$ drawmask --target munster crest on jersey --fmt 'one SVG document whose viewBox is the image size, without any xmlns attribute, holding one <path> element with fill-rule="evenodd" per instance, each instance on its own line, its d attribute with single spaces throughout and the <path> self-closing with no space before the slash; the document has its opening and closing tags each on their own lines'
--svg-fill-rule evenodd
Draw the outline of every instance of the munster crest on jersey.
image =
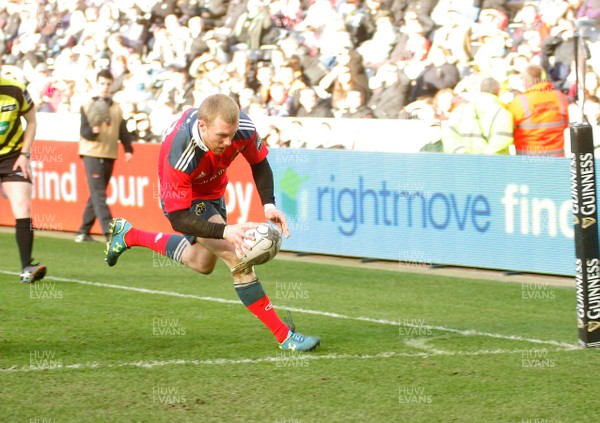
<svg viewBox="0 0 600 423">
<path fill-rule="evenodd" d="M 195 205 L 195 211 L 194 211 L 196 215 L 200 216 L 205 212 L 206 208 L 206 206 L 204 202 L 200 202 Z"/>
</svg>

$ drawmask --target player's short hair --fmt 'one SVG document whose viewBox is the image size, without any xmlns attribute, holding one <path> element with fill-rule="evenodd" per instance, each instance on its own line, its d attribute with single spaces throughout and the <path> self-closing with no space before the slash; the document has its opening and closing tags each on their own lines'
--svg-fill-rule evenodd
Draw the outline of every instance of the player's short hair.
<svg viewBox="0 0 600 423">
<path fill-rule="evenodd" d="M 238 104 L 229 96 L 222 94 L 215 94 L 207 97 L 201 104 L 198 111 L 199 120 L 201 119 L 208 124 L 212 123 L 218 117 L 229 124 L 235 125 L 239 124 L 239 118 L 240 110 Z"/>
</svg>

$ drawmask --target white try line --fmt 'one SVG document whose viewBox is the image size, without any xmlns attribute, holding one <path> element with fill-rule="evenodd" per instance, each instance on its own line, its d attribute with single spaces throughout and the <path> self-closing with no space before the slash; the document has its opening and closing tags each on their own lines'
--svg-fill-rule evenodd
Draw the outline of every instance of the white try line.
<svg viewBox="0 0 600 423">
<path fill-rule="evenodd" d="M 456 351 L 439 350 L 424 352 L 407 353 L 391 352 L 385 352 L 374 354 L 337 354 L 317 355 L 313 353 L 302 353 L 290 351 L 279 351 L 275 356 L 271 356 L 259 358 L 188 360 L 183 359 L 163 360 L 108 363 L 91 362 L 85 363 L 64 364 L 60 361 L 44 365 L 14 366 L 7 368 L 0 368 L 0 373 L 17 373 L 56 370 L 73 370 L 107 368 L 152 368 L 176 365 L 214 366 L 246 364 L 275 363 L 276 366 L 285 367 L 305 367 L 309 361 L 353 359 L 361 360 L 374 359 L 405 358 L 426 358 L 434 356 L 473 356 L 524 353 L 532 350 L 514 349 L 496 349 L 494 350 Z M 564 349 L 548 350 L 549 351 L 565 351 Z"/>
<path fill-rule="evenodd" d="M 321 311 L 284 306 L 276 306 L 275 309 L 300 313 L 305 314 L 309 314 L 334 318 L 372 323 L 384 325 L 408 327 L 429 330 L 434 330 L 458 334 L 465 336 L 479 336 L 516 341 L 520 341 L 537 344 L 550 345 L 568 350 L 576 350 L 581 348 L 577 345 L 559 341 L 528 338 L 519 336 L 498 334 L 473 330 L 465 330 L 442 326 L 407 324 L 403 322 L 359 316 L 350 316 L 337 313 Z M 119 285 L 102 283 L 75 279 L 55 277 L 49 276 L 44 279 L 49 280 L 108 288 L 119 289 L 136 292 L 157 295 L 161 295 L 200 300 L 214 302 L 239 305 L 240 301 L 237 301 L 214 297 L 201 296 L 168 291 L 156 290 Z M 18 275 L 18 273 L 0 270 L 0 274 L 14 275 Z"/>
</svg>

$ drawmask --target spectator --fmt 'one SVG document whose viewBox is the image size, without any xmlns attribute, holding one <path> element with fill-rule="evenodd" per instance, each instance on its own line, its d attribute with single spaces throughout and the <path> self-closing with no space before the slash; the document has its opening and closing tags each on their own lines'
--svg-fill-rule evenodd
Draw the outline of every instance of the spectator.
<svg viewBox="0 0 600 423">
<path fill-rule="evenodd" d="M 57 112 L 59 113 L 63 112 L 68 113 L 77 113 L 80 109 L 80 105 L 74 101 L 75 87 L 75 81 L 71 80 L 58 80 L 55 85 L 60 92 L 60 103 L 57 104 Z"/>
<path fill-rule="evenodd" d="M 366 104 L 363 91 L 359 90 L 349 90 L 346 94 L 344 101 L 344 106 L 342 110 L 341 117 L 344 118 L 373 118 L 376 116 L 373 112 Z"/>
<path fill-rule="evenodd" d="M 155 142 L 160 142 L 160 137 L 152 132 L 151 122 L 147 113 L 141 112 L 139 113 L 134 113 L 128 121 L 128 129 L 134 138 L 140 142 L 150 143 Z M 130 122 L 134 122 L 133 123 L 130 128 Z"/>
<path fill-rule="evenodd" d="M 347 93 L 352 90 L 363 91 L 363 98 L 366 98 L 368 88 L 358 82 L 356 77 L 352 73 L 351 69 L 346 66 L 336 66 L 330 73 L 319 82 L 319 90 L 330 92 L 331 96 L 331 103 L 333 110 L 339 110 L 344 108 L 344 103 Z M 330 79 L 335 78 L 333 81 Z"/>
<path fill-rule="evenodd" d="M 391 10 L 396 24 L 401 24 L 403 21 L 406 25 L 410 19 L 417 19 L 422 27 L 423 32 L 427 37 L 434 28 L 435 24 L 431 17 L 432 12 L 437 4 L 438 0 L 397 0 L 392 3 Z"/>
<path fill-rule="evenodd" d="M 600 81 L 598 76 L 588 65 L 584 77 L 584 91 L 583 116 L 581 116 L 581 104 L 573 102 L 578 94 L 575 82 L 575 73 L 573 70 L 568 79 L 573 83 L 568 94 L 569 102 L 569 115 L 572 121 L 586 121 L 593 125 L 598 125 L 600 122 L 600 102 L 597 94 L 599 93 Z"/>
<path fill-rule="evenodd" d="M 275 82 L 271 84 L 269 92 L 269 99 L 267 103 L 267 116 L 287 117 L 292 115 L 293 103 L 293 99 L 289 97 L 287 91 L 281 82 Z"/>
<path fill-rule="evenodd" d="M 410 82 L 403 72 L 399 71 L 396 65 L 392 64 L 387 64 L 380 67 L 376 75 L 376 80 L 372 83 L 375 87 L 373 94 L 368 102 L 368 106 L 372 109 L 376 118 L 385 119 L 391 119 L 398 118 L 400 111 L 407 103 L 407 97 L 410 86 Z"/>
<path fill-rule="evenodd" d="M 227 9 L 227 1 L 223 0 L 187 0 L 183 1 L 179 1 L 178 6 L 185 12 L 187 16 L 192 17 L 198 16 L 202 18 L 207 28 L 215 28 L 220 26 L 223 24 L 226 17 Z"/>
<path fill-rule="evenodd" d="M 453 90 L 449 88 L 444 88 L 436 93 L 433 99 L 434 119 L 441 121 L 446 121 L 450 115 L 460 102 L 460 98 L 455 95 Z"/>
<path fill-rule="evenodd" d="M 484 28 L 491 28 L 500 30 L 504 30 L 507 26 L 509 17 L 508 2 L 507 0 L 475 0 L 474 4 L 480 7 L 480 12 L 477 21 L 477 26 Z"/>
<path fill-rule="evenodd" d="M 354 80 L 350 68 L 345 68 L 338 76 L 334 83 L 331 98 L 331 103 L 333 110 L 340 110 L 346 107 L 345 103 L 347 99 L 348 92 L 353 91 L 363 91 L 361 85 Z M 364 99 L 366 95 L 363 94 L 362 98 Z"/>
<path fill-rule="evenodd" d="M 56 113 L 61 102 L 62 96 L 60 90 L 56 87 L 54 83 L 48 83 L 44 89 L 42 90 L 41 97 L 42 102 L 37 111 L 41 113 Z"/>
<path fill-rule="evenodd" d="M 559 0 L 539 0 L 537 3 L 538 10 L 542 21 L 546 24 L 549 29 L 557 25 L 560 19 L 564 16 L 567 11 L 569 7 L 569 3 L 567 1 Z"/>
<path fill-rule="evenodd" d="M 481 81 L 480 92 L 469 102 L 459 105 L 451 114 L 443 131 L 444 151 L 450 153 L 485 154 L 509 154 L 509 147 L 514 144 L 513 129 L 513 116 L 500 101 L 498 97 L 500 90 L 500 84 L 494 78 L 486 78 Z"/>
<path fill-rule="evenodd" d="M 600 18 L 600 0 L 578 0 L 575 4 L 579 3 L 579 7 L 576 8 L 576 12 L 574 17 L 577 19 L 587 19 L 593 21 L 597 25 L 598 21 Z"/>
<path fill-rule="evenodd" d="M 109 98 L 110 92 L 114 79 L 109 70 L 103 70 L 98 73 L 97 80 L 98 95 L 90 100 L 81 110 L 81 126 L 80 130 L 81 138 L 79 146 L 79 155 L 83 158 L 90 195 L 84 210 L 82 221 L 78 234 L 75 238 L 75 242 L 95 241 L 90 234 L 93 225 L 98 217 L 102 232 L 108 237 L 109 225 L 113 218 L 106 202 L 106 191 L 113 171 L 114 163 L 118 155 L 118 140 L 123 143 L 125 151 L 125 158 L 127 162 L 131 160 L 133 150 L 131 144 L 133 137 L 127 130 L 126 124 L 120 106 Z"/>
<path fill-rule="evenodd" d="M 424 120 L 431 121 L 435 119 L 435 110 L 432 96 L 426 96 L 414 101 L 405 106 L 400 112 L 398 117 L 402 119 L 411 119 Z"/>
<path fill-rule="evenodd" d="M 282 65 L 274 76 L 274 80 L 280 82 L 286 90 L 287 96 L 295 100 L 293 107 L 297 107 L 297 97 L 300 90 L 307 87 L 307 84 L 304 82 L 302 70 L 297 60 L 290 60 L 283 65 Z"/>
<path fill-rule="evenodd" d="M 138 54 L 142 54 L 144 49 L 146 40 L 149 36 L 150 21 L 146 19 L 142 11 L 136 6 L 134 7 L 130 7 L 123 11 L 124 17 L 124 22 L 119 31 L 123 38 L 123 41 L 130 49 Z M 198 35 L 190 34 L 194 38 Z"/>
<path fill-rule="evenodd" d="M 357 48 L 357 52 L 363 57 L 364 66 L 373 73 L 382 64 L 387 61 L 394 45 L 396 44 L 398 37 L 395 26 L 393 25 L 391 12 L 383 11 L 375 17 L 376 27 L 372 38 L 365 41 Z"/>
<path fill-rule="evenodd" d="M 250 56 L 251 52 L 247 49 L 242 48 L 235 51 L 232 55 L 231 60 L 226 66 L 226 71 L 228 74 L 228 80 L 242 81 L 241 82 L 243 86 L 242 88 L 248 85 L 248 80 L 251 80 L 255 78 L 255 68 L 251 66 L 251 61 Z"/>
<path fill-rule="evenodd" d="M 505 56 L 507 52 L 507 45 L 509 34 L 499 29 L 491 28 L 480 34 L 479 42 L 480 44 L 474 55 L 473 60 L 484 68 L 494 58 L 501 58 Z"/>
<path fill-rule="evenodd" d="M 548 36 L 550 31 L 539 15 L 536 3 L 525 3 L 516 16 L 515 21 L 518 25 L 516 28 L 510 31 L 513 49 L 515 49 L 522 43 L 527 41 L 527 39 L 532 37 L 531 31 L 535 31 L 539 34 L 539 39 L 542 43 Z"/>
<path fill-rule="evenodd" d="M 543 58 L 542 64 L 548 75 L 548 80 L 554 84 L 554 87 L 564 92 L 568 92 L 567 77 L 571 71 L 570 67 L 574 60 L 575 52 L 573 37 L 574 37 L 574 28 L 573 23 L 565 19 L 560 19 L 559 24 L 551 29 L 549 37 L 545 41 L 542 46 Z"/>
<path fill-rule="evenodd" d="M 351 36 L 352 44 L 356 46 L 367 40 L 369 35 L 366 22 L 367 18 L 367 9 L 362 4 L 362 0 L 346 0 L 348 1 L 338 3 L 338 11 L 341 15 L 346 29 Z"/>
<path fill-rule="evenodd" d="M 323 149 L 344 149 L 349 148 L 343 142 L 339 142 L 338 137 L 335 137 L 333 133 L 333 129 L 328 121 L 322 121 L 317 127 L 314 132 L 314 139 L 313 143 L 312 148 Z"/>
<path fill-rule="evenodd" d="M 549 44 L 549 26 L 572 27 L 577 18 L 582 37 L 588 37 L 589 49 L 600 50 L 600 44 L 594 44 L 598 0 L 553 0 L 527 1 L 507 27 L 507 19 L 515 9 L 504 0 L 478 0 L 479 16 L 470 0 L 355 0 L 327 1 L 275 0 L 262 4 L 261 0 L 194 0 L 127 2 L 81 0 L 77 2 L 8 2 L 0 11 L 0 52 L 5 49 L 6 65 L 2 71 L 29 83 L 28 88 L 38 106 L 42 88 L 52 81 L 63 98 L 54 110 L 77 110 L 84 104 L 99 69 L 109 65 L 115 76 L 114 99 L 120 103 L 131 100 L 138 113 L 145 112 L 154 116 L 152 131 L 159 133 L 168 120 L 163 115 L 182 112 L 189 102 L 157 101 L 171 82 L 169 69 L 173 66 L 188 69 L 192 79 L 192 103 L 197 106 L 207 95 L 220 92 L 244 97 L 247 108 L 262 114 L 269 96 L 270 79 L 282 82 L 298 108 L 298 90 L 306 86 L 320 86 L 328 91 L 338 117 L 344 113 L 346 93 L 358 83 L 367 103 L 375 92 L 380 100 L 383 95 L 377 72 L 387 62 L 397 63 L 401 109 L 411 100 L 413 112 L 422 115 L 433 111 L 438 115 L 434 94 L 439 89 L 431 84 L 423 93 L 425 75 L 437 77 L 427 65 L 440 47 L 449 52 L 446 61 L 459 71 L 457 92 L 476 91 L 482 78 L 493 77 L 502 83 L 502 101 L 509 102 L 512 98 L 511 90 L 519 90 L 523 62 L 530 64 L 542 63 L 558 87 L 565 92 L 572 86 L 572 47 L 568 38 L 553 46 Z M 252 10 L 266 14 L 273 23 L 264 30 L 247 16 Z M 237 34 L 246 40 L 232 47 L 229 42 L 236 41 L 233 31 L 243 15 L 247 27 Z M 262 70 L 264 83 L 257 81 L 257 61 L 270 64 L 273 72 Z M 72 97 L 60 82 L 68 74 L 74 85 Z M 338 67 L 350 69 L 352 83 L 348 85 L 346 70 L 337 78 Z M 403 94 L 411 80 L 416 86 L 411 96 Z M 33 70 L 40 64 L 48 64 L 46 75 Z M 250 60 L 239 66 L 236 58 L 244 55 Z M 595 54 L 589 62 L 597 70 L 599 62 Z M 436 23 L 435 29 L 428 34 L 430 18 Z M 368 62 L 366 69 L 361 55 L 356 52 L 357 46 Z M 263 97 L 259 101 L 248 89 Z M 427 54 L 429 40 L 432 47 Z"/>
<path fill-rule="evenodd" d="M 285 134 L 282 138 L 282 144 L 280 144 L 281 147 L 298 148 L 305 148 L 307 145 L 305 128 L 300 120 L 293 120 L 286 128 Z"/>
<path fill-rule="evenodd" d="M 110 69 L 115 79 L 111 94 L 113 94 L 122 89 L 124 84 L 124 81 L 130 77 L 131 77 L 131 73 L 128 67 L 127 57 L 123 55 L 114 56 L 114 60 L 111 62 Z"/>
<path fill-rule="evenodd" d="M 537 65 L 529 65 L 523 75 L 525 92 L 516 96 L 509 105 L 508 109 L 514 115 L 514 139 L 517 155 L 526 155 L 564 156 L 564 131 L 568 126 L 569 119 L 568 108 L 568 100 L 565 94 L 555 89 L 552 83 L 544 79 L 544 71 L 542 67 Z"/>
<path fill-rule="evenodd" d="M 305 87 L 299 91 L 298 102 L 299 100 L 299 107 L 295 114 L 296 117 L 334 117 L 329 103 L 325 100 L 319 98 L 315 90 L 311 87 Z"/>
<path fill-rule="evenodd" d="M 445 19 L 451 11 L 460 15 L 461 20 L 464 19 L 466 25 L 467 21 L 469 27 L 476 22 L 480 10 L 478 6 L 475 6 L 473 0 L 439 0 L 432 11 L 431 17 L 435 24 L 439 26 L 444 24 Z"/>
<path fill-rule="evenodd" d="M 290 147 L 282 142 L 281 133 L 280 129 L 274 125 L 270 125 L 267 129 L 265 134 L 263 138 L 265 145 L 269 148 L 277 148 Z"/>
<path fill-rule="evenodd" d="M 171 106 L 173 116 L 180 110 L 189 108 L 194 106 L 193 89 L 193 82 L 190 80 L 189 75 L 185 69 L 174 66 L 171 66 L 168 72 L 164 73 L 162 85 L 157 96 L 157 103 L 162 104 L 167 104 Z"/>
<path fill-rule="evenodd" d="M 340 77 L 346 84 L 350 84 L 355 88 L 363 90 L 366 98 L 369 96 L 368 79 L 362 62 L 362 58 L 355 50 L 347 48 L 340 48 L 335 59 L 335 64 L 328 73 L 321 78 L 318 83 L 319 89 L 332 93 L 335 88 L 335 84 L 340 81 Z"/>
<path fill-rule="evenodd" d="M 432 38 L 431 48 L 435 48 L 442 47 L 449 51 L 456 64 L 462 78 L 470 72 L 472 65 L 471 61 L 472 57 L 472 46 L 471 41 L 473 22 L 463 15 L 456 9 L 450 8 L 447 12 L 439 17 L 437 22 L 439 26 L 434 32 Z"/>
<path fill-rule="evenodd" d="M 460 80 L 460 76 L 457 68 L 455 64 L 449 62 L 449 52 L 445 49 L 440 47 L 431 50 L 428 56 L 429 65 L 425 69 L 417 78 L 411 92 L 409 100 L 411 102 L 423 96 L 434 96 L 440 90 L 444 88 L 454 88 Z"/>
<path fill-rule="evenodd" d="M 263 101 L 266 102 L 269 100 L 269 93 L 272 82 L 273 84 L 274 71 L 273 67 L 269 63 L 265 62 L 260 62 L 257 67 L 255 77 L 255 81 L 251 82 L 250 85 Z"/>
<path fill-rule="evenodd" d="M 205 26 L 204 22 L 202 18 L 198 16 L 193 16 L 188 20 L 187 25 L 189 33 L 191 38 L 191 42 L 189 45 L 189 50 L 187 53 L 187 60 L 188 66 L 196 58 L 200 56 L 204 53 L 208 51 L 208 47 L 206 41 L 203 36 L 205 32 Z"/>
<path fill-rule="evenodd" d="M 330 1 L 328 0 L 315 0 L 309 4 L 303 19 L 300 23 L 295 26 L 296 30 L 302 31 L 310 27 L 317 31 L 317 33 L 321 33 L 326 26 L 339 19 L 337 14 Z"/>
<path fill-rule="evenodd" d="M 252 50 L 258 50 L 262 43 L 264 37 L 273 25 L 268 9 L 265 8 L 261 0 L 248 0 L 247 10 L 241 14 L 234 26 L 232 33 L 233 39 L 232 44 L 242 43 L 247 45 Z"/>
<path fill-rule="evenodd" d="M 390 54 L 390 60 L 397 63 L 401 69 L 406 69 L 410 72 L 407 67 L 412 67 L 419 73 L 425 66 L 424 61 L 427 56 L 430 47 L 430 43 L 423 33 L 423 27 L 415 12 L 411 11 L 407 11 L 405 15 L 405 25 L 402 29 L 398 42 Z"/>
<path fill-rule="evenodd" d="M 270 2 L 269 9 L 270 15 L 276 27 L 285 30 L 293 30 L 302 20 L 302 2 L 299 0 L 275 0 Z"/>
<path fill-rule="evenodd" d="M 47 64 L 44 62 L 37 65 L 32 69 L 24 73 L 25 81 L 21 82 L 32 81 L 28 84 L 27 88 L 34 104 L 38 105 L 42 102 L 41 98 L 43 90 L 45 90 L 48 85 L 52 84 L 54 79 L 50 70 Z"/>
</svg>

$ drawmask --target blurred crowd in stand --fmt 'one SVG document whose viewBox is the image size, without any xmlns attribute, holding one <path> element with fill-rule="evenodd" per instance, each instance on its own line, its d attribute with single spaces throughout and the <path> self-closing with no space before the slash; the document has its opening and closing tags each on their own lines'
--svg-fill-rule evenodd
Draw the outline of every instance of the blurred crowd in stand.
<svg viewBox="0 0 600 423">
<path fill-rule="evenodd" d="M 109 68 L 115 77 L 113 96 L 123 108 L 130 132 L 136 131 L 139 141 L 156 142 L 175 114 L 198 105 L 207 94 L 224 93 L 233 96 L 251 117 L 268 116 L 446 120 L 460 104 L 471 101 L 480 91 L 482 81 L 491 78 L 499 83 L 498 99 L 507 106 L 525 88 L 522 77 L 528 65 L 539 64 L 553 87 L 567 95 L 572 107 L 576 92 L 574 85 L 575 31 L 586 40 L 585 97 L 585 116 L 594 126 L 600 119 L 599 83 L 600 65 L 600 40 L 597 36 L 600 0 L 544 0 L 522 2 L 499 0 L 169 0 L 42 0 L 34 1 L 2 1 L 0 8 L 0 51 L 3 74 L 25 82 L 40 112 L 78 112 L 90 95 L 97 72 Z"/>
</svg>

